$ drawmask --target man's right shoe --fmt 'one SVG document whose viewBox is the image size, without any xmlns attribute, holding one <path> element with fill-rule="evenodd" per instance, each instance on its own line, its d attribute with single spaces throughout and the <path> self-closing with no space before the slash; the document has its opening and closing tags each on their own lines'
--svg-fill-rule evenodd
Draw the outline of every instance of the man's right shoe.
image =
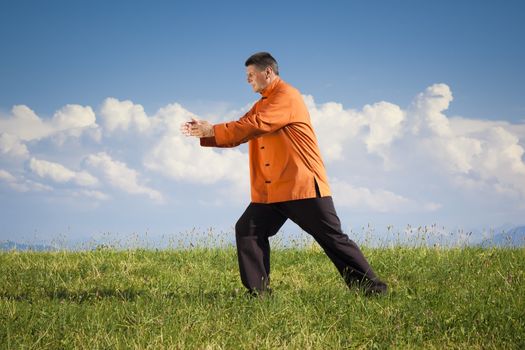
<svg viewBox="0 0 525 350">
<path fill-rule="evenodd" d="M 252 298 L 264 299 L 270 297 L 272 293 L 272 289 L 268 287 L 264 290 L 258 290 L 254 289 L 250 290 L 246 290 L 246 295 Z"/>
<path fill-rule="evenodd" d="M 387 284 L 379 280 L 375 280 L 377 281 L 368 281 L 364 283 L 363 284 L 362 288 L 366 296 L 381 295 L 386 294 L 388 289 Z"/>
</svg>

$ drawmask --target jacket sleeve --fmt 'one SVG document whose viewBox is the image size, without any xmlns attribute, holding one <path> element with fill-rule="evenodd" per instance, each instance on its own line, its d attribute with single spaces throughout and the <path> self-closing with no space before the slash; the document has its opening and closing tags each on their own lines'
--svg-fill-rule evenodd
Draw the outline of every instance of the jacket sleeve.
<svg viewBox="0 0 525 350">
<path fill-rule="evenodd" d="M 200 145 L 203 147 L 217 147 L 226 148 L 235 147 L 239 145 L 241 143 L 235 144 L 230 144 L 218 145 L 216 141 L 215 137 L 211 136 L 213 137 L 206 137 L 200 138 Z"/>
<path fill-rule="evenodd" d="M 260 135 L 273 132 L 285 126 L 290 122 L 293 100 L 285 91 L 278 91 L 273 95 L 268 97 L 268 101 L 258 102 L 257 113 L 254 108 L 237 121 L 214 125 L 215 141 L 217 145 L 241 144 Z"/>
</svg>

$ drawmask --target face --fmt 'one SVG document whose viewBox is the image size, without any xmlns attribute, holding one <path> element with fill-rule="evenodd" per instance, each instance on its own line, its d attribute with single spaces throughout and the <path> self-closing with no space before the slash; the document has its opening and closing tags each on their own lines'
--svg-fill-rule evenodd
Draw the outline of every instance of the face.
<svg viewBox="0 0 525 350">
<path fill-rule="evenodd" d="M 269 67 L 265 70 L 260 71 L 253 65 L 249 65 L 246 69 L 246 74 L 248 83 L 252 86 L 253 91 L 259 93 L 269 84 L 269 71 L 268 73 Z"/>
</svg>

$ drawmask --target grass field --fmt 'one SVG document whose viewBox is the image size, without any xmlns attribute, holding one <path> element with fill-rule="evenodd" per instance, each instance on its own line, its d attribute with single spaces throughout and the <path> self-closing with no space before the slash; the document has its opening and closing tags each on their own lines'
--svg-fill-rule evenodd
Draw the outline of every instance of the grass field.
<svg viewBox="0 0 525 350">
<path fill-rule="evenodd" d="M 298 349 L 381 348 L 462 349 L 525 349 L 525 249 L 506 249 L 402 247 L 362 249 L 380 276 L 389 283 L 390 293 L 382 297 L 367 297 L 357 292 L 348 290 L 327 258 L 316 246 L 298 249 L 277 249 L 272 252 L 272 297 L 255 300 L 246 296 L 239 280 L 235 250 L 231 247 L 178 250 L 122 250 L 104 249 L 80 252 L 0 252 L 0 348 L 5 349 L 236 349 L 266 349 L 287 348 Z"/>
</svg>

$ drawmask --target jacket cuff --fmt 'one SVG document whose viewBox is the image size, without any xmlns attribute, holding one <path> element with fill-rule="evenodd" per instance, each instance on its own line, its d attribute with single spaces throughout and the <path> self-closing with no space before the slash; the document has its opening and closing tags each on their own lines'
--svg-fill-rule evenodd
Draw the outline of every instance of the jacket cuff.
<svg viewBox="0 0 525 350">
<path fill-rule="evenodd" d="M 215 137 L 202 137 L 204 138 L 200 138 L 200 145 L 203 147 L 217 147 L 217 143 L 216 142 Z"/>
<path fill-rule="evenodd" d="M 228 144 L 230 143 L 228 139 L 227 140 L 226 129 L 226 123 L 220 123 L 222 124 L 217 124 L 213 126 L 214 132 L 214 139 L 217 145 L 223 145 Z"/>
</svg>

